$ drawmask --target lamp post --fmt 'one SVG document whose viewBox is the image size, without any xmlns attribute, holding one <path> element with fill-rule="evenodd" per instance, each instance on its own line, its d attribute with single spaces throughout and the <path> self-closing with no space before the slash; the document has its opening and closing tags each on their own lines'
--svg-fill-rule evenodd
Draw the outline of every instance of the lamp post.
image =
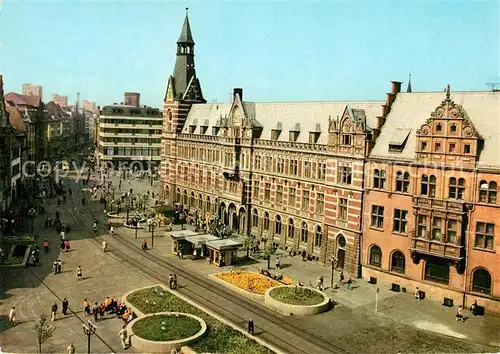
<svg viewBox="0 0 500 354">
<path fill-rule="evenodd" d="M 333 288 L 334 280 L 334 275 L 335 261 L 336 261 L 335 257 L 332 257 L 331 260 L 331 281 L 330 288 Z"/>
<path fill-rule="evenodd" d="M 154 245 L 154 230 L 156 225 L 156 221 L 154 220 L 152 220 L 151 226 L 152 238 L 151 243 L 151 247 L 155 246 Z"/>
<path fill-rule="evenodd" d="M 87 335 L 88 339 L 88 349 L 87 353 L 90 354 L 91 352 L 91 336 L 96 333 L 96 330 L 97 328 L 90 320 L 86 323 L 88 323 L 88 325 L 82 324 L 82 327 L 85 334 Z"/>
<path fill-rule="evenodd" d="M 31 208 L 28 213 L 29 218 L 30 216 L 31 224 L 31 234 L 35 233 L 34 232 L 34 220 L 37 214 L 36 209 L 32 208 Z"/>
</svg>

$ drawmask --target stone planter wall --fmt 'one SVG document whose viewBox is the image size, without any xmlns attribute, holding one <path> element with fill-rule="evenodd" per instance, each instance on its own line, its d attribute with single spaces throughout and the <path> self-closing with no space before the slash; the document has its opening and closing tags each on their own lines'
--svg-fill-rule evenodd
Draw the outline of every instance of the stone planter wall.
<svg viewBox="0 0 500 354">
<path fill-rule="evenodd" d="M 184 346 L 199 339 L 206 331 L 207 326 L 204 320 L 191 314 L 174 312 L 161 312 L 159 313 L 151 314 L 141 317 L 139 317 L 132 321 L 127 326 L 127 330 L 129 337 L 130 345 L 144 353 L 170 353 L 170 351 L 178 346 Z M 146 318 L 156 316 L 159 315 L 186 316 L 197 320 L 200 323 L 201 327 L 200 331 L 191 337 L 170 341 L 153 341 L 142 338 L 133 332 L 133 325 L 137 322 Z"/>
<path fill-rule="evenodd" d="M 330 308 L 331 304 L 330 298 L 320 291 L 319 290 L 307 287 L 308 290 L 314 291 L 320 294 L 324 297 L 324 301 L 318 304 L 314 305 L 293 305 L 282 302 L 277 300 L 270 296 L 270 292 L 274 289 L 285 287 L 292 288 L 296 286 L 283 286 L 281 287 L 276 287 L 268 289 L 265 294 L 265 305 L 271 309 L 286 316 L 295 315 L 313 315 L 321 313 L 326 311 Z"/>
</svg>

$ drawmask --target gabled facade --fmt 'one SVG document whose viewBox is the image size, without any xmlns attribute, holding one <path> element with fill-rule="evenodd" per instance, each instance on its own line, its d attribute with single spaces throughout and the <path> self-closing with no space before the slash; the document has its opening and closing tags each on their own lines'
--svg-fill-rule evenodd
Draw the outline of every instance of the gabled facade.
<svg viewBox="0 0 500 354">
<path fill-rule="evenodd" d="M 363 276 L 398 285 L 411 293 L 417 288 L 426 293 L 426 297 L 439 301 L 450 298 L 457 304 L 470 305 L 475 300 L 490 311 L 500 312 L 500 236 L 500 211 L 497 195 L 500 182 L 500 162 L 498 158 L 499 136 L 500 92 L 451 92 L 449 86 L 444 93 L 408 93 L 398 94 L 379 137 L 369 157 L 365 171 L 366 195 L 364 203 L 365 220 L 363 230 Z"/>
</svg>

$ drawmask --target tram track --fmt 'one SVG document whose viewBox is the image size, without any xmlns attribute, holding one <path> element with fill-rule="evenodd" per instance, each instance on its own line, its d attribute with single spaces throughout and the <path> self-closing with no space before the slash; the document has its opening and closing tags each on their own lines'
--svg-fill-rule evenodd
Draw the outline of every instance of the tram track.
<svg viewBox="0 0 500 354">
<path fill-rule="evenodd" d="M 116 260 L 127 263 L 160 283 L 168 283 L 167 272 L 176 273 L 183 286 L 176 291 L 233 323 L 244 326 L 249 318 L 253 318 L 258 328 L 257 337 L 275 347 L 287 353 L 301 353 L 305 352 L 324 353 L 351 353 L 347 349 L 325 340 L 306 330 L 288 322 L 286 317 L 278 314 L 264 306 L 229 290 L 199 274 L 192 273 L 180 266 L 153 253 L 140 250 L 135 242 L 114 233 L 112 238 L 114 242 L 125 248 L 127 252 L 117 248 L 107 252 Z M 75 198 L 77 193 L 73 192 L 69 205 L 70 213 L 77 224 L 81 227 L 83 232 L 88 232 L 91 236 L 87 239 L 95 246 L 101 248 L 103 236 L 94 236 L 94 232 L 90 226 L 95 220 L 101 221 L 103 219 L 96 216 L 87 194 L 81 189 L 78 194 L 78 198 L 84 197 L 88 206 L 83 209 L 90 211 L 90 219 L 88 213 L 77 212 L 77 204 Z M 163 273 L 155 268 L 159 267 L 168 271 Z M 245 317 L 241 313 L 241 309 L 245 311 Z M 220 305 L 222 298 L 224 305 Z M 145 260 L 153 265 L 146 264 Z"/>
</svg>

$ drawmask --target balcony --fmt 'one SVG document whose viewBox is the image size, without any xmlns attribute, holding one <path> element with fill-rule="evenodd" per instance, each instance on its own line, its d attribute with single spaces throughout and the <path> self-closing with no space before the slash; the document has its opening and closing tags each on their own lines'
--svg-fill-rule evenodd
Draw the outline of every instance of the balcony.
<svg viewBox="0 0 500 354">
<path fill-rule="evenodd" d="M 427 233 L 427 238 L 421 238 L 417 237 L 415 229 L 410 232 L 411 246 L 409 249 L 411 253 L 411 256 L 415 264 L 418 264 L 421 258 L 425 258 L 425 256 L 432 256 L 448 260 L 456 267 L 459 274 L 462 274 L 464 265 L 465 255 L 465 250 L 463 245 L 457 244 L 444 243 L 440 241 L 430 239 L 430 232 Z"/>
<path fill-rule="evenodd" d="M 438 210 L 460 214 L 463 214 L 467 212 L 466 204 L 465 201 L 452 201 L 440 199 L 432 198 L 425 196 L 419 196 L 417 197 L 413 197 L 413 207 L 418 208 L 432 210 Z"/>
</svg>

